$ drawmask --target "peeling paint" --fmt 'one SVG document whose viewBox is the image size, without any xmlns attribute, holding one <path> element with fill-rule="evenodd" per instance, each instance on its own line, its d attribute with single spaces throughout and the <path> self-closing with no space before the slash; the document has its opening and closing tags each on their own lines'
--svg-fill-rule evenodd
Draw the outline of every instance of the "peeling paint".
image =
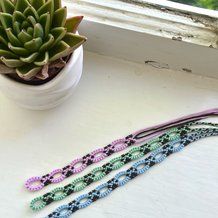
<svg viewBox="0 0 218 218">
<path fill-rule="evenodd" d="M 182 70 L 188 73 L 192 73 L 192 70 L 187 68 L 182 68 Z"/>
<path fill-rule="evenodd" d="M 169 68 L 174 70 L 187 71 L 187 73 L 191 70 L 193 74 L 197 74 L 211 77 L 218 78 L 217 69 L 218 52 L 216 42 L 217 35 L 211 30 L 198 23 L 194 23 L 192 20 L 182 16 L 170 15 L 164 11 L 147 8 L 143 8 L 133 4 L 129 4 L 125 3 L 120 0 L 103 0 L 99 1 L 93 0 L 70 0 L 70 3 L 66 5 L 71 14 L 84 14 L 86 18 L 80 29 L 81 34 L 86 34 L 91 41 L 86 46 L 87 50 L 101 54 L 139 63 L 143 63 L 147 66 L 152 66 L 158 68 Z M 173 41 L 171 37 L 182 37 L 182 42 Z M 156 0 L 147 0 L 151 2 Z M 162 65 L 163 62 L 167 64 Z M 215 48 L 210 48 L 212 46 Z"/>
<path fill-rule="evenodd" d="M 142 7 L 144 7 L 166 12 L 170 14 L 182 16 L 189 18 L 195 22 L 201 23 L 202 24 L 206 27 L 210 27 L 217 31 L 218 31 L 218 20 L 209 16 L 205 15 L 200 15 L 198 14 L 185 11 L 168 7 L 164 7 L 157 4 L 147 3 L 142 0 L 120 0 L 120 1 L 128 3 L 133 3 Z"/>
<path fill-rule="evenodd" d="M 213 48 L 217 48 L 218 46 L 218 19 L 214 17 L 208 16 L 210 15 L 199 14 L 195 12 L 191 12 L 180 9 L 173 8 L 168 6 L 161 6 L 161 5 L 157 3 L 157 4 L 146 2 L 143 0 L 121 0 L 119 1 L 123 2 L 140 6 L 140 7 L 152 9 L 157 11 L 158 12 L 165 14 L 174 15 L 186 18 L 190 20 L 195 23 L 197 23 L 204 26 L 207 30 L 212 32 L 215 36 L 216 37 L 211 38 L 211 44 Z M 169 31 L 163 28 L 158 31 L 172 35 L 172 40 L 182 41 L 184 37 L 185 38 L 197 38 L 200 36 L 196 35 L 184 33 L 186 34 L 183 34 L 182 30 L 180 35 L 179 35 L 170 30 Z M 202 37 L 206 38 L 205 39 L 209 36 L 206 35 Z M 177 27 L 179 26 L 176 23 Z M 210 47 L 209 44 L 208 47 Z"/>
<path fill-rule="evenodd" d="M 172 40 L 178 41 L 182 41 L 182 37 L 178 36 L 179 37 L 174 36 L 173 35 Z"/>
<path fill-rule="evenodd" d="M 156 61 L 148 60 L 146 60 L 145 63 L 147 65 L 149 65 L 156 68 L 161 69 L 170 69 L 169 65 L 165 63 L 161 63 Z"/>
<path fill-rule="evenodd" d="M 198 10 L 186 10 L 186 6 L 179 9 L 172 5 L 176 3 L 168 2 L 168 4 L 163 3 L 153 0 L 103 0 L 99 1 L 93 0 L 63 0 L 69 2 L 67 5 L 71 13 L 84 14 L 87 20 L 97 22 L 106 25 L 118 27 L 123 29 L 130 30 L 135 32 L 148 34 L 151 36 L 157 36 L 157 37 L 180 41 L 210 48 L 218 49 L 218 13 L 210 16 L 210 13 L 206 13 L 202 12 L 198 12 Z"/>
<path fill-rule="evenodd" d="M 183 39 L 189 39 L 197 37 L 197 35 L 189 34 L 183 33 L 185 34 L 178 34 L 178 32 L 169 31 L 160 29 L 159 31 L 165 34 L 168 33 L 166 34 L 172 35 L 172 40 L 179 41 L 183 41 Z M 211 46 L 214 48 L 212 44 Z"/>
</svg>

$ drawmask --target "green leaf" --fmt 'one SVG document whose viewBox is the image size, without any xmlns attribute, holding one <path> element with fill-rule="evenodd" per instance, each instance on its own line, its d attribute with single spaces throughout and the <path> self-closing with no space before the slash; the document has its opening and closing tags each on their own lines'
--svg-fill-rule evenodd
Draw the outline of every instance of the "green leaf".
<svg viewBox="0 0 218 218">
<path fill-rule="evenodd" d="M 49 51 L 50 60 L 51 62 L 56 60 L 62 57 L 64 57 L 70 54 L 78 47 L 86 41 L 86 38 L 82 36 L 76 35 L 71 33 L 67 33 L 65 37 L 64 36 L 65 41 L 63 40 L 61 41 Z M 75 41 L 74 43 L 72 40 L 72 38 Z M 69 43 L 66 43 L 67 42 Z"/>
<path fill-rule="evenodd" d="M 3 56 L 7 58 L 17 58 L 13 53 L 7 50 L 1 49 L 0 50 L 0 56 Z"/>
<path fill-rule="evenodd" d="M 54 4 L 53 0 L 48 0 L 46 3 L 37 10 L 38 15 L 40 16 L 48 12 L 49 12 L 51 16 L 51 20 L 52 20 L 54 12 Z"/>
<path fill-rule="evenodd" d="M 13 23 L 13 30 L 17 36 L 19 34 L 21 30 L 20 29 L 20 23 L 16 21 L 14 22 Z"/>
<path fill-rule="evenodd" d="M 38 58 L 37 57 L 36 61 L 33 63 L 38 66 L 43 66 L 49 62 L 49 54 L 50 53 L 46 52 Z"/>
<path fill-rule="evenodd" d="M 51 62 L 56 60 L 62 57 L 63 57 L 67 56 L 70 49 L 70 46 L 66 43 L 63 41 L 61 41 L 49 51 L 49 55 L 50 59 Z"/>
<path fill-rule="evenodd" d="M 66 21 L 65 27 L 67 28 L 67 32 L 76 33 L 77 30 L 79 25 L 81 22 L 83 18 L 83 16 L 74 16 L 76 17 L 68 18 Z"/>
<path fill-rule="evenodd" d="M 23 62 L 18 59 L 8 59 L 4 57 L 1 57 L 1 61 L 8 67 L 14 68 L 23 66 L 25 64 Z"/>
<path fill-rule="evenodd" d="M 18 38 L 14 35 L 11 28 L 9 28 L 5 30 L 8 38 L 12 45 L 17 46 L 21 46 L 22 45 Z"/>
<path fill-rule="evenodd" d="M 19 11 L 15 11 L 13 14 L 13 22 L 17 22 L 16 21 L 20 23 L 21 23 L 27 18 L 23 15 L 24 14 Z"/>
<path fill-rule="evenodd" d="M 30 6 L 26 8 L 24 12 L 24 14 L 26 17 L 31 16 L 32 16 L 38 21 L 39 20 L 39 16 L 37 12 L 34 8 L 33 6 Z"/>
<path fill-rule="evenodd" d="M 16 71 L 19 76 L 24 79 L 28 80 L 35 76 L 41 69 L 41 67 L 36 66 L 33 64 L 29 64 L 25 65 L 26 66 L 16 68 Z"/>
<path fill-rule="evenodd" d="M 32 27 L 28 27 L 27 29 L 27 33 L 32 36 L 33 36 L 34 30 Z"/>
<path fill-rule="evenodd" d="M 1 25 L 0 28 L 0 42 L 1 42 L 5 45 L 7 46 L 8 45 L 7 36 L 3 27 Z"/>
<path fill-rule="evenodd" d="M 55 11 L 62 7 L 61 0 L 53 0 L 54 2 L 54 11 Z"/>
<path fill-rule="evenodd" d="M 30 2 L 33 7 L 37 10 L 42 6 L 45 4 L 45 0 L 31 0 Z"/>
<path fill-rule="evenodd" d="M 20 59 L 22 62 L 29 63 L 33 63 L 38 56 L 39 54 L 37 51 L 36 53 L 32 53 L 30 56 L 23 58 L 25 57 L 21 57 Z"/>
<path fill-rule="evenodd" d="M 51 21 L 50 14 L 48 13 L 41 15 L 39 21 L 39 22 L 44 28 L 45 37 L 47 37 L 49 33 L 51 24 Z"/>
<path fill-rule="evenodd" d="M 24 46 L 26 49 L 32 52 L 34 52 L 38 51 L 42 44 L 42 39 L 40 38 L 35 38 L 30 41 L 25 43 Z"/>
<path fill-rule="evenodd" d="M 65 7 L 61 8 L 59 8 L 59 9 L 55 11 L 53 18 L 52 25 L 54 27 L 62 27 L 64 26 L 66 22 L 67 12 L 67 8 Z"/>
<path fill-rule="evenodd" d="M 34 31 L 33 36 L 35 38 L 39 38 L 37 37 L 43 38 L 44 36 L 44 32 L 43 28 L 40 23 L 37 23 L 34 27 Z"/>
<path fill-rule="evenodd" d="M 8 43 L 8 48 L 17 55 L 25 56 L 29 55 L 29 51 L 26 49 L 22 47 L 18 47 L 14 46 L 10 43 Z"/>
<path fill-rule="evenodd" d="M 30 6 L 30 2 L 29 4 L 28 0 L 17 0 L 15 6 L 15 10 L 17 11 L 24 12 L 25 9 L 29 6 Z"/>
<path fill-rule="evenodd" d="M 28 16 L 27 18 L 28 22 L 32 24 L 32 26 L 36 25 L 37 21 L 36 20 L 33 16 Z"/>
<path fill-rule="evenodd" d="M 31 24 L 26 20 L 24 21 L 23 22 L 21 25 L 22 30 L 23 29 L 28 29 L 26 28 L 30 27 Z"/>
<path fill-rule="evenodd" d="M 53 35 L 49 34 L 46 40 L 43 44 L 39 50 L 40 52 L 44 52 L 49 50 L 52 46 L 54 41 L 54 39 Z"/>
<path fill-rule="evenodd" d="M 51 34 L 54 36 L 55 40 L 53 44 L 54 47 L 58 42 L 62 41 L 61 40 L 65 35 L 67 31 L 67 29 L 63 27 L 57 27 L 51 30 Z"/>
<path fill-rule="evenodd" d="M 5 29 L 12 27 L 12 22 L 13 24 L 12 19 L 12 15 L 7 13 L 0 13 L 0 20 L 2 24 L 2 25 L 4 28 Z"/>
<path fill-rule="evenodd" d="M 86 37 L 71 33 L 66 33 L 65 37 L 62 40 L 65 42 L 74 50 L 84 43 L 87 39 Z"/>
<path fill-rule="evenodd" d="M 31 40 L 32 38 L 33 37 L 24 30 L 23 30 L 18 34 L 18 38 L 23 44 Z"/>
<path fill-rule="evenodd" d="M 15 69 L 14 68 L 10 68 L 5 65 L 6 64 L 0 63 L 0 74 L 7 74 L 16 73 Z"/>
<path fill-rule="evenodd" d="M 1 7 L 3 12 L 11 14 L 13 13 L 15 8 L 14 7 L 14 6 L 10 0 L 1 0 L 0 3 Z"/>
<path fill-rule="evenodd" d="M 1 49 L 0 50 L 0 56 L 3 56 L 7 58 L 16 58 L 18 57 L 11 52 L 7 50 Z"/>
<path fill-rule="evenodd" d="M 7 58 L 17 58 L 19 57 L 12 52 L 8 50 L 8 47 L 4 46 L 6 45 L 0 44 L 0 56 L 3 56 Z"/>
</svg>

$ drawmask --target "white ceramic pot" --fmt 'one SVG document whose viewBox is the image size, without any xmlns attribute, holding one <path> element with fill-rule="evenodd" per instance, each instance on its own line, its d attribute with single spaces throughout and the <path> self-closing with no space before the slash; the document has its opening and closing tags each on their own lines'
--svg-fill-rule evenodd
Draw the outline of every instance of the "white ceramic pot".
<svg viewBox="0 0 218 218">
<path fill-rule="evenodd" d="M 83 62 L 83 47 L 81 46 L 77 49 L 76 49 L 68 62 L 64 68 L 59 72 L 57 76 L 50 81 L 44 84 L 36 86 L 23 84 L 11 79 L 4 75 L 0 74 L 0 88 L 3 93 L 10 99 L 14 101 L 14 102 L 22 107 L 29 109 L 36 110 L 42 110 L 49 109 L 55 107 L 60 104 L 65 100 L 72 94 L 80 79 L 82 74 Z"/>
</svg>

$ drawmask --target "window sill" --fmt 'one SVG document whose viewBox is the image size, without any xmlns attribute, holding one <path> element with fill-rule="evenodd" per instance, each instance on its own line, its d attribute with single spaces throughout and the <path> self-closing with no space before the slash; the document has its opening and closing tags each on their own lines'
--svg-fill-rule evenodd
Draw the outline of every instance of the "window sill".
<svg viewBox="0 0 218 218">
<path fill-rule="evenodd" d="M 178 4 L 166 2 L 161 5 L 154 4 L 152 0 L 142 1 L 135 1 L 139 3 L 132 4 L 127 2 L 134 2 L 134 0 L 103 0 L 99 1 L 93 0 L 65 0 L 65 4 L 66 4 L 71 13 L 84 14 L 87 20 L 126 29 L 158 36 L 181 41 L 188 42 L 209 47 L 210 46 L 217 48 L 218 36 L 217 37 L 218 23 L 218 12 L 204 9 L 199 9 L 199 13 L 194 7 L 180 5 L 180 10 L 174 6 Z"/>
<path fill-rule="evenodd" d="M 144 2 L 140 5 L 134 5 L 123 0 L 104 0 L 100 1 L 92 0 L 65 0 L 65 3 L 68 8 L 70 15 L 81 14 L 85 16 L 85 20 L 81 26 L 80 32 L 88 36 L 89 40 L 86 46 L 87 50 L 106 55 L 109 55 L 129 60 L 136 62 L 149 64 L 153 63 L 160 68 L 164 67 L 198 74 L 206 76 L 218 78 L 217 70 L 218 66 L 217 62 L 218 56 L 217 44 L 218 38 L 217 32 L 218 12 L 201 9 L 198 14 L 194 7 L 186 6 L 180 10 L 173 8 L 176 3 L 172 3 L 171 8 L 168 1 L 161 6 L 154 5 L 153 0 L 146 0 L 146 5 Z M 200 57 L 199 54 L 205 54 Z"/>
<path fill-rule="evenodd" d="M 76 157 L 81 156 L 116 139 L 126 135 L 138 129 L 167 121 L 180 116 L 215 107 L 218 105 L 217 95 L 218 91 L 217 82 L 209 77 L 202 80 L 200 76 L 186 74 L 169 70 L 159 70 L 143 64 L 137 64 L 88 52 L 85 52 L 84 72 L 78 88 L 72 97 L 62 105 L 52 110 L 46 111 L 29 111 L 15 106 L 0 93 L 0 119 L 2 128 L 0 128 L 0 164 L 2 168 L 0 172 L 1 182 L 1 217 L 16 218 L 45 217 L 57 207 L 74 199 L 74 195 L 34 214 L 27 207 L 34 196 L 22 188 L 24 180 L 31 176 L 46 173 L 52 169 L 63 166 Z M 78 212 L 75 217 L 99 218 L 108 217 L 112 218 L 123 217 L 131 218 L 136 217 L 145 218 L 170 217 L 177 218 L 186 217 L 182 214 L 187 214 L 191 217 L 205 217 L 210 218 L 218 217 L 217 200 L 218 178 L 217 170 L 218 138 L 214 137 L 213 139 L 199 142 L 180 154 L 176 154 L 164 163 L 129 184 L 123 189 L 118 190 L 103 201 L 98 201 L 90 207 Z M 66 183 L 57 185 L 62 187 L 74 179 L 69 178 Z M 99 182 L 100 183 L 107 181 L 112 175 Z M 195 182 L 196 178 L 200 178 L 200 182 Z M 93 184 L 89 189 L 98 186 Z M 183 199 L 188 196 L 187 201 Z"/>
</svg>

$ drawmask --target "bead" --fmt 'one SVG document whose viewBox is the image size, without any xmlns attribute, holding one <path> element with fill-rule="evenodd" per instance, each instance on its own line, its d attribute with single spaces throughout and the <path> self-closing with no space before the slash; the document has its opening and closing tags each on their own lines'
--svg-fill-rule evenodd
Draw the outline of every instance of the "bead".
<svg viewBox="0 0 218 218">
<path fill-rule="evenodd" d="M 71 166 L 74 168 L 72 170 L 74 174 L 76 174 L 83 171 L 86 167 L 88 165 L 84 164 L 83 163 L 83 158 L 79 158 L 75 159 L 75 160 L 71 162 Z M 76 168 L 76 164 L 79 164 L 80 162 L 81 166 L 77 167 Z"/>
<path fill-rule="evenodd" d="M 100 148 L 98 149 L 97 149 L 91 153 L 92 154 L 90 155 L 95 157 L 92 159 L 94 163 L 96 163 L 102 160 L 107 156 L 104 152 L 104 148 Z"/>
<path fill-rule="evenodd" d="M 144 154 L 145 153 L 141 152 L 141 148 L 139 147 L 136 147 L 132 148 L 129 152 L 131 160 L 135 160 L 140 158 L 144 156 Z"/>
<path fill-rule="evenodd" d="M 112 169 L 115 170 L 116 170 L 122 167 L 124 164 L 121 160 L 123 158 L 119 157 L 115 157 L 117 158 L 113 158 L 110 162 L 112 165 Z"/>
<path fill-rule="evenodd" d="M 161 145 L 160 141 L 159 143 L 159 138 L 157 138 L 150 140 L 147 144 L 147 146 L 151 151 L 156 149 L 160 147 Z"/>
<path fill-rule="evenodd" d="M 173 128 L 169 130 L 167 134 L 168 134 L 170 140 L 176 140 L 180 138 L 180 134 L 178 133 L 178 129 L 177 128 Z"/>
<path fill-rule="evenodd" d="M 163 161 L 166 157 L 165 153 L 164 155 L 163 152 L 164 150 L 162 148 L 158 148 L 160 149 L 155 150 L 151 155 L 153 159 L 152 159 L 155 163 L 159 163 Z"/>
<path fill-rule="evenodd" d="M 108 186 L 108 185 L 109 184 L 105 183 L 103 184 L 102 184 L 97 187 L 96 188 L 96 192 L 97 190 L 100 194 L 99 193 L 99 198 L 103 198 L 110 194 L 112 191 Z"/>
<path fill-rule="evenodd" d="M 66 195 L 64 187 L 57 187 L 59 188 L 55 188 L 52 192 L 54 194 L 53 199 L 54 201 L 58 201 L 63 199 L 68 195 Z"/>
<path fill-rule="evenodd" d="M 104 168 L 102 167 L 98 167 L 94 169 L 93 169 L 91 173 L 95 176 L 93 178 L 94 182 L 95 182 L 101 179 L 106 175 L 104 171 Z"/>
<path fill-rule="evenodd" d="M 66 205 L 63 205 L 59 207 L 56 209 L 56 212 L 60 214 L 58 217 L 59 218 L 69 218 L 67 217 L 71 216 L 72 212 L 70 206 Z"/>
<path fill-rule="evenodd" d="M 50 173 L 50 177 L 51 177 L 53 178 L 49 180 L 53 183 L 58 183 L 64 180 L 65 179 L 65 175 L 62 174 L 63 170 L 61 169 L 57 169 L 55 170 Z"/>
<path fill-rule="evenodd" d="M 113 177 L 118 181 L 118 185 L 121 186 L 125 185 L 130 179 L 127 174 L 129 174 L 125 171 L 124 171 L 122 172 L 121 172 L 115 175 L 117 176 Z"/>
<path fill-rule="evenodd" d="M 142 174 L 146 172 L 149 168 L 149 166 L 147 164 L 146 160 L 141 160 L 139 161 L 134 164 L 133 165 L 133 166 L 137 171 L 138 174 Z"/>
<path fill-rule="evenodd" d="M 41 182 L 42 178 L 43 177 L 32 177 L 26 181 L 25 186 L 28 190 L 32 191 L 36 191 L 40 190 L 44 187 L 44 183 Z M 38 185 L 34 185 L 33 183 L 39 183 Z"/>
<path fill-rule="evenodd" d="M 78 178 L 74 180 L 71 184 L 72 184 L 73 187 L 74 185 L 74 192 L 78 192 L 84 189 L 87 185 L 84 181 L 84 178 L 82 177 L 80 178 Z"/>
<path fill-rule="evenodd" d="M 112 145 L 114 146 L 114 151 L 117 152 L 121 151 L 125 149 L 126 149 L 127 146 L 125 142 L 125 139 L 121 139 L 117 140 L 116 139 L 113 143 L 112 141 Z"/>
<path fill-rule="evenodd" d="M 181 151 L 184 147 L 184 143 L 183 145 L 180 140 L 176 140 L 178 141 L 171 142 L 170 144 L 172 148 L 172 150 L 174 153 L 177 152 Z"/>
<path fill-rule="evenodd" d="M 30 204 L 30 208 L 34 211 L 38 211 L 45 207 L 46 205 L 47 204 L 43 201 L 43 197 L 38 197 L 34 199 L 33 199 Z"/>
<path fill-rule="evenodd" d="M 70 195 L 70 194 L 74 193 L 74 188 L 72 184 L 69 184 L 65 186 L 64 187 L 66 195 Z"/>
<path fill-rule="evenodd" d="M 87 194 L 83 194 L 85 195 L 82 195 L 75 199 L 77 200 L 74 201 L 78 202 L 78 205 L 79 209 L 85 208 L 85 207 L 89 206 L 92 202 L 92 200 L 88 198 L 91 197 Z M 84 201 L 85 200 L 85 202 L 81 202 Z"/>
</svg>

